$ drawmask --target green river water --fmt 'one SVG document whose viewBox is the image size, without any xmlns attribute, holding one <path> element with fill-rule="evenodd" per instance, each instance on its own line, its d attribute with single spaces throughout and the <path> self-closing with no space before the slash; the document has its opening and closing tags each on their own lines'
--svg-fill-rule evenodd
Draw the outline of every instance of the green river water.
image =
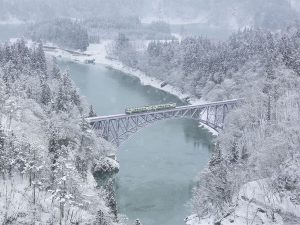
<svg viewBox="0 0 300 225">
<path fill-rule="evenodd" d="M 186 204 L 190 198 L 195 176 L 205 167 L 209 159 L 212 138 L 205 130 L 198 128 L 198 123 L 189 119 L 164 121 L 157 123 L 140 131 L 119 147 L 117 155 L 120 166 L 120 171 L 116 178 L 116 189 L 119 212 L 127 215 L 132 222 L 138 217 L 144 225 L 183 225 L 185 217 L 190 215 Z M 115 70 L 109 69 L 100 65 L 86 65 L 70 62 L 60 62 L 61 68 L 70 70 L 73 79 L 81 92 L 94 107 L 99 115 L 119 114 L 124 113 L 124 109 L 129 106 L 139 106 L 163 103 L 175 102 L 179 105 L 183 103 L 176 97 L 165 92 L 149 86 L 143 86 L 138 79 Z"/>
</svg>

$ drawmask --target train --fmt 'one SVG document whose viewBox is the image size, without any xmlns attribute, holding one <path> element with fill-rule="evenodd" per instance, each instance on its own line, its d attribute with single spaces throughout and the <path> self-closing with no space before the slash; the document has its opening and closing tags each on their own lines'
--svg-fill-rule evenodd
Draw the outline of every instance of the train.
<svg viewBox="0 0 300 225">
<path fill-rule="evenodd" d="M 147 112 L 151 112 L 170 109 L 176 108 L 176 103 L 169 103 L 167 104 L 162 104 L 150 106 L 137 107 L 127 108 L 125 109 L 125 113 L 127 114 L 131 114 Z"/>
</svg>

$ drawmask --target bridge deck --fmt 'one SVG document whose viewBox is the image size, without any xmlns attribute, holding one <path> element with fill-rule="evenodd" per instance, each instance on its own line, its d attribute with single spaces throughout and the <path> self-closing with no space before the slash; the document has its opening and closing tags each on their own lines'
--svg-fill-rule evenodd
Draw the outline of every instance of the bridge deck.
<svg viewBox="0 0 300 225">
<path fill-rule="evenodd" d="M 194 105 L 179 106 L 175 108 L 163 110 L 153 111 L 145 112 L 130 114 L 120 114 L 104 116 L 99 116 L 97 117 L 87 118 L 87 120 L 90 124 L 91 123 L 103 120 L 118 119 L 126 117 L 131 117 L 141 115 L 147 115 L 155 113 L 160 113 L 174 111 L 187 109 L 204 107 L 219 106 L 225 104 L 235 103 L 240 101 L 243 99 L 231 99 L 233 100 L 220 101 L 202 104 Z"/>
</svg>

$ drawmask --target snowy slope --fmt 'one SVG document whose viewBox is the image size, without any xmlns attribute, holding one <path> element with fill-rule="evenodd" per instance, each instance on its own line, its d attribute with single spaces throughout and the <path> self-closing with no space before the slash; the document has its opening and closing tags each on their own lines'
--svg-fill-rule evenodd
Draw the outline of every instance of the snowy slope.
<svg viewBox="0 0 300 225">
<path fill-rule="evenodd" d="M 292 203 L 289 199 L 280 197 L 278 193 L 272 193 L 270 190 L 270 182 L 267 178 L 263 180 L 259 180 L 247 183 L 248 184 L 243 185 L 236 200 L 236 206 L 229 216 L 224 218 L 221 222 L 222 225 L 241 225 L 245 224 L 266 225 L 286 225 L 283 219 L 284 215 L 292 215 L 296 217 L 300 218 L 300 206 Z M 215 225 L 214 218 L 199 218 L 195 213 L 186 219 L 186 225 Z"/>
</svg>

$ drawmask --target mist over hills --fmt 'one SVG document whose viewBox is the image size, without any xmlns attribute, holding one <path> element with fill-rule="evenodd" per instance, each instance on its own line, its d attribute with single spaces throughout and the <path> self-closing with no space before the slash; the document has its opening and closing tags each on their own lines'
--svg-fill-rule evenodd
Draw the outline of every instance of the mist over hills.
<svg viewBox="0 0 300 225">
<path fill-rule="evenodd" d="M 107 17 L 130 16 L 136 16 L 142 18 L 150 17 L 172 23 L 189 22 L 193 23 L 197 22 L 211 26 L 224 27 L 232 29 L 240 29 L 246 27 L 261 27 L 273 29 L 278 29 L 300 17 L 297 14 L 300 8 L 300 4 L 294 0 L 242 0 L 244 1 L 236 0 L 173 0 L 109 0 L 50 0 L 46 1 L 40 0 L 0 0 L 0 20 L 8 20 L 12 18 L 24 21 L 48 20 L 52 18 L 63 17 L 68 17 L 80 19 L 92 17 Z"/>
</svg>

